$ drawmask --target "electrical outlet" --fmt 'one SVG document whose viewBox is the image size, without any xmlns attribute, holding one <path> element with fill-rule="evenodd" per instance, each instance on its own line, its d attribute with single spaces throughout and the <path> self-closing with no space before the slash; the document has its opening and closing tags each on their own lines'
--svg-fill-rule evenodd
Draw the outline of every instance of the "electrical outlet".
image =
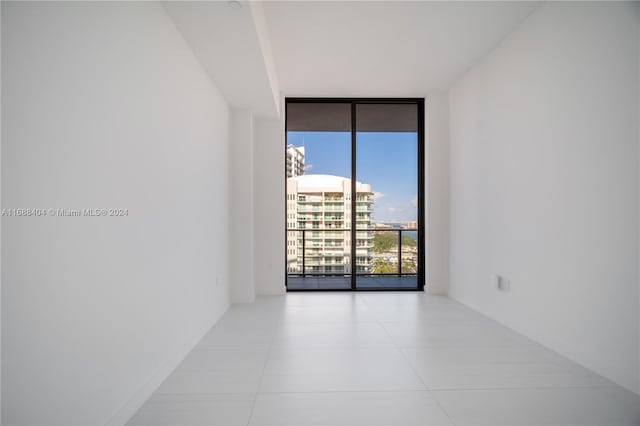
<svg viewBox="0 0 640 426">
<path fill-rule="evenodd" d="M 499 289 L 500 285 L 500 276 L 496 274 L 491 275 L 491 279 L 492 287 L 496 289 Z"/>
<path fill-rule="evenodd" d="M 507 279 L 503 276 L 496 274 L 495 273 L 492 277 L 492 281 L 494 288 L 495 288 L 499 291 L 507 292 L 510 291 L 510 283 L 508 279 Z"/>
</svg>

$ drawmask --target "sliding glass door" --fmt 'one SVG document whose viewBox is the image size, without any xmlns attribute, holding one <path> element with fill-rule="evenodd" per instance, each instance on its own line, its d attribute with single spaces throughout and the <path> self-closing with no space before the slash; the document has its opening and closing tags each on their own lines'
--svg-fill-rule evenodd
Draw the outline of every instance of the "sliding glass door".
<svg viewBox="0 0 640 426">
<path fill-rule="evenodd" d="M 362 265 L 357 268 L 356 287 L 360 289 L 391 288 L 405 288 L 414 289 L 418 287 L 418 156 L 418 107 L 417 103 L 397 104 L 375 103 L 357 103 L 356 108 L 356 151 L 355 180 L 368 183 L 371 187 L 371 195 L 358 195 L 356 202 L 356 265 Z"/>
<path fill-rule="evenodd" d="M 286 103 L 286 282 L 288 290 L 420 290 L 424 288 L 424 141 L 423 132 L 424 103 L 422 99 L 290 99 Z"/>
</svg>

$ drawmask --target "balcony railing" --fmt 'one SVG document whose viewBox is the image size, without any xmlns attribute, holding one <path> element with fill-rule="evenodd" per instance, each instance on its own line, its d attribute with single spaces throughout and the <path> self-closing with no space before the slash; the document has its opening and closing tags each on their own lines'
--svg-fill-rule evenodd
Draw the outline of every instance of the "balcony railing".
<svg viewBox="0 0 640 426">
<path fill-rule="evenodd" d="M 346 276 L 351 274 L 351 267 L 356 268 L 356 276 L 368 276 L 389 275 L 394 276 L 417 275 L 417 258 L 419 247 L 415 244 L 403 243 L 403 233 L 417 233 L 417 228 L 369 228 L 356 230 L 355 261 L 351 257 L 352 251 L 351 230 L 347 229 L 298 227 L 300 228 L 287 228 L 287 235 L 298 233 L 293 239 L 297 245 L 296 255 L 288 254 L 288 275 L 295 276 Z M 389 238 L 383 240 L 377 248 L 374 243 L 376 233 L 396 233 L 392 243 Z M 335 269 L 338 265 L 342 271 Z"/>
</svg>

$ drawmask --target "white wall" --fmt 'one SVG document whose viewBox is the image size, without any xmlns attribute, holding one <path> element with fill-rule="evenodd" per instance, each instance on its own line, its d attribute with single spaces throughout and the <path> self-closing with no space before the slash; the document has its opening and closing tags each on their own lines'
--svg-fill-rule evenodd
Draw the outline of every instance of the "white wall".
<svg viewBox="0 0 640 426">
<path fill-rule="evenodd" d="M 148 2 L 2 3 L 2 208 L 127 208 L 127 217 L 4 217 L 2 241 L 2 316 L 3 424 L 93 425 L 124 420 L 228 307 L 228 117 L 227 106 L 160 6 Z"/>
<path fill-rule="evenodd" d="M 285 201 L 284 190 L 285 186 L 284 123 L 279 120 L 258 119 L 255 124 L 254 153 L 256 159 L 255 164 L 254 187 L 255 191 L 254 206 L 255 217 L 254 250 L 256 285 L 257 295 L 270 295 L 283 294 L 285 290 L 284 282 L 285 266 Z"/>
<path fill-rule="evenodd" d="M 285 293 L 284 279 L 285 270 L 284 189 L 284 126 L 281 120 L 254 118 L 248 110 L 233 110 L 231 114 L 230 127 L 231 136 L 230 157 L 230 239 L 232 298 L 234 302 L 252 302 L 257 295 L 276 295 Z"/>
<path fill-rule="evenodd" d="M 427 168 L 426 172 L 427 204 L 426 208 L 427 224 L 426 252 L 427 260 L 427 278 L 425 291 L 431 294 L 447 294 L 449 282 L 449 124 L 449 110 L 448 93 L 434 93 L 426 98 L 426 120 Z"/>
<path fill-rule="evenodd" d="M 267 114 L 272 119 L 283 115 L 281 110 L 282 104 L 281 100 L 279 83 L 271 44 L 271 38 L 269 34 L 269 30 L 264 11 L 263 2 L 255 1 L 251 1 L 249 4 L 251 15 L 255 30 L 256 35 L 259 43 L 262 62 L 264 66 L 264 70 L 268 79 L 268 85 L 271 91 L 273 104 L 273 114 Z"/>
<path fill-rule="evenodd" d="M 638 27 L 633 3 L 570 3 L 544 3 L 513 33 L 450 90 L 451 186 L 451 296 L 627 387 L 638 392 L 638 216 Z M 502 274 L 511 282 L 511 292 L 503 293 L 492 288 L 490 276 L 494 273 Z"/>
<path fill-rule="evenodd" d="M 229 243 L 231 260 L 230 271 L 232 287 L 232 302 L 252 302 L 255 298 L 254 247 L 254 155 L 253 151 L 254 127 L 253 115 L 250 111 L 233 109 L 230 117 L 229 182 L 231 186 L 229 196 L 230 232 L 230 239 Z"/>
</svg>

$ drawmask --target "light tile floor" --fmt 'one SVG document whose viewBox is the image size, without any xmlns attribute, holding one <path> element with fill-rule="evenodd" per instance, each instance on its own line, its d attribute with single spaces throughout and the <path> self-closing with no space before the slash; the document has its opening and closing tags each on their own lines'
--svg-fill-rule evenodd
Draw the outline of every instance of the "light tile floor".
<svg viewBox="0 0 640 426">
<path fill-rule="evenodd" d="M 640 398 L 603 378 L 483 316 L 445 297 L 404 293 L 290 293 L 285 296 L 262 298 L 251 304 L 233 305 L 229 310 L 130 421 L 130 425 L 522 425 L 640 425 Z"/>
</svg>

